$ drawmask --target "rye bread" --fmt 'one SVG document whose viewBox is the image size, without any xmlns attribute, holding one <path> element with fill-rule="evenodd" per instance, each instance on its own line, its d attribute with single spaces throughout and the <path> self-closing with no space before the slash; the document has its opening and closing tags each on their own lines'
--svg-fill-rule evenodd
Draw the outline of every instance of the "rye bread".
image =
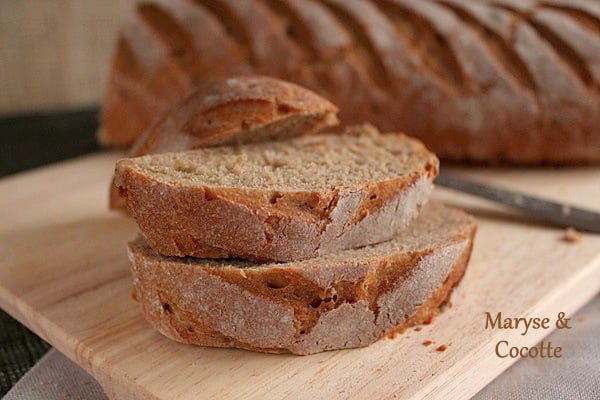
<svg viewBox="0 0 600 400">
<path fill-rule="evenodd" d="M 412 325 L 429 322 L 438 312 L 438 307 L 449 300 L 451 292 L 463 276 L 471 253 L 476 227 L 474 220 L 463 212 L 437 204 L 428 204 L 409 228 L 392 241 L 324 256 L 320 258 L 288 263 L 256 264 L 248 261 L 166 257 L 158 255 L 140 238 L 129 245 L 129 255 L 137 300 L 145 317 L 151 325 L 167 337 L 184 343 L 218 347 L 233 347 L 272 353 L 288 352 L 303 355 L 329 350 L 366 346 L 387 334 L 403 330 Z"/>
<path fill-rule="evenodd" d="M 370 121 L 384 131 L 399 130 L 418 137 L 443 159 L 535 164 L 544 163 L 570 164 L 600 162 L 600 3 L 592 0 L 507 0 L 485 1 L 461 0 L 293 0 L 175 0 L 145 2 L 139 6 L 133 22 L 124 28 L 116 48 L 102 118 L 107 144 L 126 144 L 150 126 L 158 110 L 168 108 L 173 99 L 186 96 L 196 83 L 218 76 L 255 73 L 274 76 L 306 86 L 332 100 L 341 109 L 340 118 L 345 125 Z"/>
<path fill-rule="evenodd" d="M 159 254 L 170 256 L 193 256 L 205 258 L 237 257 L 262 261 L 291 261 L 305 259 L 389 240 L 406 227 L 429 197 L 438 168 L 438 159 L 418 141 L 401 134 L 381 134 L 368 125 L 351 128 L 343 135 L 317 135 L 276 142 L 211 148 L 186 152 L 158 154 L 118 161 L 116 168 L 116 184 L 127 201 L 129 213 L 135 218 L 147 243 Z"/>
<path fill-rule="evenodd" d="M 322 97 L 307 89 L 278 79 L 261 76 L 243 76 L 224 79 L 216 79 L 201 85 L 188 97 L 177 103 L 169 110 L 160 116 L 157 121 L 136 140 L 129 152 L 128 157 L 136 157 L 148 154 L 181 151 L 221 145 L 237 144 L 284 139 L 297 136 L 310 135 L 324 128 L 337 124 L 337 107 Z M 124 201 L 120 198 L 117 188 L 112 184 L 110 196 L 110 209 L 123 209 Z"/>
</svg>

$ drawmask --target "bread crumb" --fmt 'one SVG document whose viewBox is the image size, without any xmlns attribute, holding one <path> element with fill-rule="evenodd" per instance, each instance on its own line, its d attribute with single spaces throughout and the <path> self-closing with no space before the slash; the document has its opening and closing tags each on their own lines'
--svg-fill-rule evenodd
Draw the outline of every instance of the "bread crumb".
<svg viewBox="0 0 600 400">
<path fill-rule="evenodd" d="M 428 346 L 434 343 L 432 340 L 425 340 L 422 344 L 426 346 Z"/>
<path fill-rule="evenodd" d="M 564 242 L 571 243 L 577 243 L 581 242 L 582 238 L 582 236 L 578 231 L 571 227 L 570 227 L 568 228 L 567 228 L 562 239 Z"/>
<path fill-rule="evenodd" d="M 442 344 L 435 349 L 438 351 L 443 352 L 443 351 L 447 350 L 448 346 L 446 344 Z"/>
<path fill-rule="evenodd" d="M 418 332 L 422 330 L 422 327 L 420 326 L 418 326 L 413 329 L 417 332 Z"/>
<path fill-rule="evenodd" d="M 393 339 L 394 339 L 398 336 L 398 332 L 396 331 L 392 331 L 387 334 L 388 338 Z"/>
<path fill-rule="evenodd" d="M 138 301 L 137 294 L 135 290 L 135 289 L 132 288 L 130 292 L 130 296 L 134 301 Z"/>
</svg>

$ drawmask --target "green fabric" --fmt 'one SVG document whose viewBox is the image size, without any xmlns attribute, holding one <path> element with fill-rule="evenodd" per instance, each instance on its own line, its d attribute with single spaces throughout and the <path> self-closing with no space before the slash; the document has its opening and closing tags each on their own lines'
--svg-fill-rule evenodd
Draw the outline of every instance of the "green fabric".
<svg viewBox="0 0 600 400">
<path fill-rule="evenodd" d="M 13 385 L 46 353 L 50 346 L 45 342 L 0 309 L 0 397 L 4 396 Z"/>
</svg>

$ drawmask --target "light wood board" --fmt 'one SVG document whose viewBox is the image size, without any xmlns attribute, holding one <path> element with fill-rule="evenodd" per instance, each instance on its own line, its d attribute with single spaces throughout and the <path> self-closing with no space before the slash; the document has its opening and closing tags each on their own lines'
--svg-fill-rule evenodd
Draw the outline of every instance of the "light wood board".
<svg viewBox="0 0 600 400">
<path fill-rule="evenodd" d="M 106 210 L 108 183 L 117 154 L 104 153 L 0 180 L 0 306 L 94 375 L 112 399 L 194 399 L 205 398 L 264 399 L 403 398 L 458 399 L 472 396 L 515 361 L 494 356 L 494 345 L 503 338 L 515 345 L 534 345 L 551 331 L 535 330 L 522 337 L 517 330 L 484 330 L 484 311 L 499 312 L 511 317 L 553 316 L 562 310 L 570 316 L 600 290 L 600 235 L 585 235 L 579 244 L 561 242 L 563 230 L 548 228 L 486 202 L 438 189 L 435 196 L 475 213 L 480 225 L 470 268 L 453 299 L 454 306 L 420 331 L 411 330 L 395 339 L 384 339 L 367 348 L 323 353 L 312 356 L 268 355 L 244 351 L 186 346 L 167 340 L 147 326 L 130 295 L 131 285 L 124 243 L 136 235 L 134 223 Z M 600 200 L 600 168 L 594 168 L 457 171 L 465 175 L 598 209 Z M 444 353 L 421 343 L 428 339 L 450 345 Z"/>
</svg>

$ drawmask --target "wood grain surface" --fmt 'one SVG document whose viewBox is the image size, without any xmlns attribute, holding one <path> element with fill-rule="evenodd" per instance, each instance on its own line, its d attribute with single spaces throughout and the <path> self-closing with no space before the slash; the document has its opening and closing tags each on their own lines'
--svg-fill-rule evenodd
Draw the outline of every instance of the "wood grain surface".
<svg viewBox="0 0 600 400">
<path fill-rule="evenodd" d="M 103 153 L 5 179 L 0 182 L 0 306 L 94 375 L 112 399 L 175 399 L 222 398 L 245 399 L 352 398 L 457 399 L 470 397 L 516 360 L 496 358 L 493 347 L 501 339 L 516 345 L 534 345 L 551 331 L 535 330 L 522 337 L 517 330 L 484 330 L 486 310 L 512 317 L 545 316 L 552 318 L 561 310 L 569 316 L 600 290 L 600 235 L 584 235 L 580 243 L 563 242 L 563 230 L 550 228 L 491 204 L 438 189 L 435 197 L 473 212 L 480 225 L 470 268 L 453 298 L 453 307 L 420 331 L 411 330 L 393 339 L 384 339 L 367 348 L 323 353 L 311 356 L 271 355 L 243 351 L 194 347 L 171 342 L 146 325 L 130 295 L 131 287 L 125 243 L 137 233 L 134 223 L 107 210 L 108 185 L 117 154 Z M 456 171 L 456 173 L 597 209 L 600 196 L 600 168 Z M 445 352 L 434 350 L 440 343 L 449 345 Z M 421 344 L 428 339 L 436 343 L 428 347 Z"/>
</svg>

